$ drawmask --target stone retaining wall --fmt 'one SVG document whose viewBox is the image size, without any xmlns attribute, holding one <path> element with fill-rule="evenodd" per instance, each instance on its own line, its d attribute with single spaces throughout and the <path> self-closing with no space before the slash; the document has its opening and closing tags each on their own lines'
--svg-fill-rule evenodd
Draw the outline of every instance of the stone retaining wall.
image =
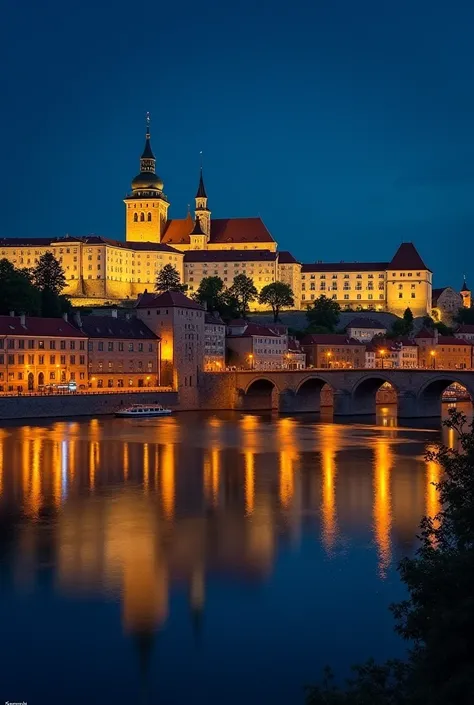
<svg viewBox="0 0 474 705">
<path fill-rule="evenodd" d="M 178 397 L 177 392 L 158 392 L 154 391 L 118 394 L 82 394 L 39 396 L 26 396 L 0 397 L 0 420 L 15 419 L 55 418 L 81 416 L 91 416 L 112 414 L 122 407 L 138 403 L 159 403 L 166 407 L 179 410 Z"/>
</svg>

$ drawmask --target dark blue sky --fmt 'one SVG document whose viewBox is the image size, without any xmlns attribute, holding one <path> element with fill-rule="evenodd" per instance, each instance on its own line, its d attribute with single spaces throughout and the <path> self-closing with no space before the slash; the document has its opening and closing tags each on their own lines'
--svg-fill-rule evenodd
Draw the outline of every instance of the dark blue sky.
<svg viewBox="0 0 474 705">
<path fill-rule="evenodd" d="M 303 261 L 389 259 L 401 240 L 413 240 L 440 284 L 460 285 L 465 270 L 474 287 L 474 42 L 474 2 L 425 0 L 319 0 L 162 3 L 91 0 L 3 0 L 0 30 L 0 113 L 2 214 L 0 236 L 83 234 L 93 232 L 116 238 L 124 238 L 124 214 L 122 200 L 136 171 L 143 144 L 144 112 L 151 110 L 153 145 L 173 217 L 184 216 L 197 187 L 200 149 L 204 151 L 205 178 L 212 211 L 216 217 L 261 215 L 282 249 L 289 249 Z"/>
</svg>

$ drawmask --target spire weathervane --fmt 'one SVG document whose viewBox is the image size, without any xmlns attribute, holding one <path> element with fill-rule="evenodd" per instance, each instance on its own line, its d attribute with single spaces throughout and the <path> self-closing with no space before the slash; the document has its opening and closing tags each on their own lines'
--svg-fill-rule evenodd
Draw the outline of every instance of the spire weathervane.
<svg viewBox="0 0 474 705">
<path fill-rule="evenodd" d="M 149 137 L 150 137 L 150 112 L 147 112 L 146 115 L 146 136 Z"/>
</svg>

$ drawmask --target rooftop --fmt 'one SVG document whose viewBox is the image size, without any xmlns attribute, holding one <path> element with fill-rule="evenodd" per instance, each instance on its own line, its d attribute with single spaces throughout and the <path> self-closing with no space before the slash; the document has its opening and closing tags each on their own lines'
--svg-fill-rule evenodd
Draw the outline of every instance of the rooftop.
<svg viewBox="0 0 474 705">
<path fill-rule="evenodd" d="M 292 254 L 288 251 L 280 251 L 278 256 L 278 260 L 280 264 L 300 264 Z"/>
<path fill-rule="evenodd" d="M 359 317 L 361 318 L 356 318 L 352 319 L 346 327 L 346 331 L 349 328 L 364 328 L 371 329 L 386 330 L 386 326 L 377 321 L 373 319 L 369 318 Z"/>
<path fill-rule="evenodd" d="M 94 316 L 83 316 L 81 322 L 81 330 L 90 338 L 145 339 L 157 339 L 157 336 L 146 326 L 144 322 L 134 317 L 130 318 L 117 318 L 110 316 Z"/>
<path fill-rule="evenodd" d="M 0 247 L 5 246 L 14 246 L 18 247 L 25 246 L 31 246 L 46 247 L 52 245 L 84 244 L 91 245 L 107 245 L 120 248 L 137 251 L 155 251 L 182 254 L 178 251 L 166 244 L 159 244 L 144 242 L 132 242 L 107 238 L 97 235 L 93 235 L 74 237 L 68 235 L 61 238 L 39 238 L 33 237 L 11 238 L 4 238 L 0 239 Z"/>
<path fill-rule="evenodd" d="M 385 272 L 390 264 L 386 262 L 373 262 L 369 263 L 359 262 L 347 262 L 341 261 L 336 263 L 329 263 L 319 262 L 303 264 L 302 267 L 302 273 L 321 272 L 361 272 L 366 271 Z"/>
<path fill-rule="evenodd" d="M 5 336 L 14 336 L 57 337 L 68 338 L 72 337 L 86 338 L 87 336 L 70 323 L 61 318 L 25 317 L 25 323 L 23 326 L 20 316 L 0 316 L 0 335 Z"/>
<path fill-rule="evenodd" d="M 204 310 L 202 306 L 179 291 L 167 291 L 160 294 L 154 293 L 145 292 L 139 296 L 135 305 L 138 308 L 158 308 L 167 307 L 172 308 L 174 307 L 200 310 Z"/>
<path fill-rule="evenodd" d="M 185 263 L 197 262 L 232 261 L 275 261 L 277 257 L 277 253 L 264 250 L 218 250 L 214 251 L 210 250 L 190 250 L 185 253 L 184 258 Z"/>
<path fill-rule="evenodd" d="M 301 343 L 303 346 L 308 345 L 336 345 L 340 346 L 345 345 L 353 345 L 361 347 L 365 345 L 359 341 L 344 334 L 331 334 L 309 334 L 303 337 Z"/>
<path fill-rule="evenodd" d="M 428 270 L 428 269 L 421 258 L 413 243 L 409 242 L 406 242 L 401 244 L 390 263 L 390 268 L 402 270 L 414 270 L 418 269 L 423 270 Z"/>
<path fill-rule="evenodd" d="M 239 218 L 212 219 L 209 242 L 210 244 L 239 243 L 274 243 L 273 239 L 260 217 Z M 163 243 L 171 245 L 189 244 L 191 231 L 195 225 L 190 213 L 186 218 L 169 220 L 163 238 Z"/>
</svg>

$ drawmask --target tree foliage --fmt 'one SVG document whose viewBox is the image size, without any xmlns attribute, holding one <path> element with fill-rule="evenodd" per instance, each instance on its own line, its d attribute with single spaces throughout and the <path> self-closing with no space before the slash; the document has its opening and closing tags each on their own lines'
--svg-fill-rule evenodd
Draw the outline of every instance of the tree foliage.
<svg viewBox="0 0 474 705">
<path fill-rule="evenodd" d="M 234 277 L 233 283 L 228 292 L 231 301 L 235 303 L 238 315 L 243 318 L 247 318 L 249 310 L 249 304 L 257 299 L 258 293 L 252 279 L 244 274 L 240 274 Z"/>
<path fill-rule="evenodd" d="M 374 661 L 355 667 L 355 676 L 344 689 L 335 687 L 328 673 L 321 685 L 308 690 L 307 705 L 471 705 L 474 699 L 474 598 L 474 429 L 460 413 L 452 412 L 446 425 L 454 430 L 460 445 L 455 449 L 442 446 L 435 452 L 428 454 L 428 460 L 440 464 L 444 473 L 436 488 L 440 495 L 441 511 L 436 517 L 425 517 L 421 523 L 420 546 L 414 558 L 404 558 L 399 567 L 400 575 L 408 590 L 408 598 L 391 608 L 396 620 L 396 630 L 411 646 L 405 661 L 394 660 L 378 666 Z"/>
<path fill-rule="evenodd" d="M 168 291 L 178 291 L 184 293 L 187 289 L 187 285 L 181 283 L 179 272 L 171 264 L 167 264 L 158 273 L 155 284 L 155 292 L 162 293 Z"/>
<path fill-rule="evenodd" d="M 12 311 L 19 313 L 25 313 L 29 315 L 39 315 L 41 305 L 40 298 L 40 293 L 31 281 L 31 277 L 28 271 L 16 269 L 13 264 L 6 259 L 0 259 L 0 314 L 7 315 Z"/>
<path fill-rule="evenodd" d="M 474 309 L 472 306 L 471 308 L 461 307 L 458 311 L 454 318 L 455 321 L 460 324 L 474 324 Z"/>
<path fill-rule="evenodd" d="M 396 319 L 393 323 L 391 329 L 391 336 L 396 337 L 409 337 L 412 335 L 413 331 L 414 318 L 411 309 L 408 307 L 405 311 L 402 319 Z"/>
<path fill-rule="evenodd" d="M 340 313 L 340 305 L 335 301 L 326 297 L 325 295 L 321 295 L 313 302 L 312 306 L 308 306 L 306 316 L 308 323 L 308 332 L 315 332 L 316 328 L 323 329 L 323 332 L 333 332 L 338 324 Z"/>
<path fill-rule="evenodd" d="M 202 305 L 206 305 L 208 312 L 220 312 L 223 306 L 223 302 L 225 289 L 223 281 L 219 276 L 212 276 L 210 277 L 204 277 L 201 281 L 198 289 L 193 298 Z"/>
<path fill-rule="evenodd" d="M 40 256 L 39 260 L 36 266 L 32 271 L 32 278 L 35 285 L 42 293 L 46 291 L 56 296 L 60 295 L 66 284 L 66 280 L 63 268 L 52 252 L 47 252 Z"/>
<path fill-rule="evenodd" d="M 259 298 L 260 304 L 270 306 L 272 310 L 274 322 L 278 322 L 280 312 L 282 308 L 288 308 L 294 306 L 294 299 L 293 292 L 289 284 L 283 282 L 277 281 L 263 287 L 260 293 Z"/>
</svg>

